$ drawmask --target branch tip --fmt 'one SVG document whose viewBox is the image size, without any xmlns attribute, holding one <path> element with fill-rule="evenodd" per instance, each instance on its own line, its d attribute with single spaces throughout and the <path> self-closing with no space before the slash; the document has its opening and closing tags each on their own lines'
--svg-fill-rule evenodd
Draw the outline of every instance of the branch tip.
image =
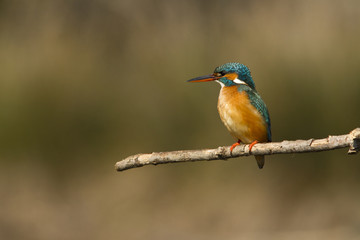
<svg viewBox="0 0 360 240">
<path fill-rule="evenodd" d="M 348 154 L 356 154 L 360 149 L 360 128 L 357 128 L 350 132 L 349 136 L 351 140 L 350 145 L 350 147 L 348 151 Z"/>
</svg>

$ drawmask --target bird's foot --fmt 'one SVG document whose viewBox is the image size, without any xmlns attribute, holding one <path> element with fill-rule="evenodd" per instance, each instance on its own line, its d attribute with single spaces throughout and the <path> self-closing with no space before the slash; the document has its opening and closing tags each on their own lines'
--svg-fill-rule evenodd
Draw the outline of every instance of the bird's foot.
<svg viewBox="0 0 360 240">
<path fill-rule="evenodd" d="M 249 146 L 249 153 L 251 153 L 251 150 L 254 145 L 258 143 L 258 141 L 256 140 L 252 142 Z"/>
<path fill-rule="evenodd" d="M 239 139 L 237 142 L 233 144 L 230 148 L 230 153 L 232 154 L 233 149 L 237 146 L 240 145 L 241 141 Z"/>
</svg>

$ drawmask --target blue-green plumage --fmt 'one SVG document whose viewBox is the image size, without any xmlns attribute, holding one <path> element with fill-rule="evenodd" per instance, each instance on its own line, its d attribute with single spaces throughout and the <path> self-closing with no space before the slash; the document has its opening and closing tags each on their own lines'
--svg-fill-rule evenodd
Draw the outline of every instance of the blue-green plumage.
<svg viewBox="0 0 360 240">
<path fill-rule="evenodd" d="M 260 96 L 257 92 L 257 91 L 250 88 L 245 85 L 240 85 L 239 84 L 238 89 L 239 92 L 244 91 L 247 93 L 250 100 L 250 103 L 257 109 L 264 119 L 267 125 L 267 136 L 269 143 L 272 139 L 271 134 L 271 126 L 270 117 L 266 106 L 264 102 Z"/>
<path fill-rule="evenodd" d="M 243 81 L 250 87 L 255 90 L 255 85 L 253 80 L 251 76 L 251 72 L 249 68 L 246 65 L 238 63 L 227 63 L 225 64 L 215 68 L 214 73 L 220 73 L 224 75 L 227 73 L 237 73 L 238 75 L 238 79 L 242 80 Z"/>
</svg>

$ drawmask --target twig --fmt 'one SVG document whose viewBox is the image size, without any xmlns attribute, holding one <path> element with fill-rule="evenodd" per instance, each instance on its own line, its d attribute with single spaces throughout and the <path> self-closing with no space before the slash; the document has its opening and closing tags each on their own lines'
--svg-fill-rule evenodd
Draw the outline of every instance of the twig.
<svg viewBox="0 0 360 240">
<path fill-rule="evenodd" d="M 154 152 L 150 154 L 139 154 L 128 157 L 116 163 L 115 167 L 117 171 L 121 171 L 133 168 L 141 167 L 147 165 L 155 165 L 159 164 L 211 160 L 225 160 L 229 158 L 233 158 L 242 156 L 257 155 L 264 155 L 281 154 L 294 153 L 317 152 L 349 147 L 348 154 L 356 154 L 360 149 L 360 128 L 356 128 L 348 134 L 336 136 L 329 136 L 323 139 L 315 139 L 303 140 L 287 141 L 267 143 L 259 143 L 253 146 L 250 154 L 248 150 L 249 145 L 241 145 L 235 148 L 231 155 L 230 151 L 230 147 L 219 147 L 215 149 L 191 150 L 186 150 L 166 152 Z"/>
</svg>

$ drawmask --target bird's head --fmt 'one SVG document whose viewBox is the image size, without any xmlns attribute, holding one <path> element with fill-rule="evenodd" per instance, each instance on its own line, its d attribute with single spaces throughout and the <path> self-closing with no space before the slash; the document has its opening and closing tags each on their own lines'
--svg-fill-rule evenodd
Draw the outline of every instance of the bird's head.
<svg viewBox="0 0 360 240">
<path fill-rule="evenodd" d="M 255 90 L 255 85 L 252 79 L 250 71 L 248 67 L 242 64 L 238 63 L 226 63 L 226 64 L 216 67 L 213 74 L 203 76 L 195 78 L 188 80 L 188 82 L 197 82 L 216 81 L 221 84 L 222 88 L 224 86 L 231 86 L 244 84 Z"/>
</svg>

